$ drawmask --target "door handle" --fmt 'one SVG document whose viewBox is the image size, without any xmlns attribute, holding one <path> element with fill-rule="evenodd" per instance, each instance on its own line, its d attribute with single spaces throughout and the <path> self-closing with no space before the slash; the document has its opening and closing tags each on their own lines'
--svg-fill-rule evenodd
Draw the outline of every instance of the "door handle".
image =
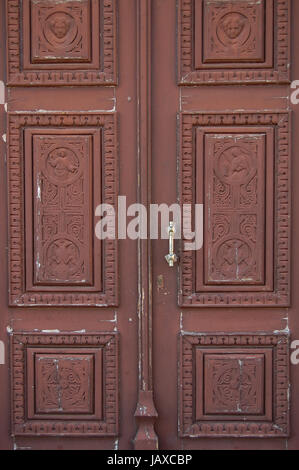
<svg viewBox="0 0 299 470">
<path fill-rule="evenodd" d="M 176 262 L 178 261 L 178 257 L 177 256 L 174 252 L 174 243 L 175 227 L 174 222 L 170 222 L 168 229 L 169 239 L 169 252 L 165 257 L 166 260 L 170 267 L 173 267 Z"/>
</svg>

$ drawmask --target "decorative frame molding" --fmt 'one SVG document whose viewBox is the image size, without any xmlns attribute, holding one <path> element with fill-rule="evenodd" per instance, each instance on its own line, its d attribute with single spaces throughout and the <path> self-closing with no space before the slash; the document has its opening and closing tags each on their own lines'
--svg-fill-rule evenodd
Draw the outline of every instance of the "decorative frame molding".
<svg viewBox="0 0 299 470">
<path fill-rule="evenodd" d="M 266 68 L 254 68 L 230 69 L 226 67 L 221 67 L 221 62 L 217 68 L 208 68 L 196 69 L 194 61 L 195 28 L 195 2 L 200 0 L 179 0 L 178 9 L 178 80 L 180 85 L 217 85 L 237 83 L 241 84 L 248 83 L 266 84 L 277 83 L 290 83 L 290 30 L 291 0 L 274 0 L 274 67 Z"/>
<path fill-rule="evenodd" d="M 291 208 L 290 177 L 290 113 L 281 111 L 272 113 L 268 112 L 190 114 L 181 114 L 181 154 L 180 158 L 179 197 L 181 204 L 193 204 L 195 199 L 194 177 L 195 159 L 195 140 L 194 133 L 197 128 L 205 128 L 223 126 L 257 126 L 272 127 L 275 131 L 275 159 L 274 194 L 275 198 L 274 219 L 275 234 L 274 243 L 274 292 L 197 292 L 194 285 L 196 259 L 193 251 L 184 251 L 183 246 L 187 240 L 182 240 L 181 260 L 179 268 L 180 274 L 180 282 L 179 305 L 186 307 L 285 307 L 290 305 L 290 212 Z"/>
<path fill-rule="evenodd" d="M 21 61 L 24 46 L 21 37 L 22 25 L 22 0 L 7 0 L 7 36 L 8 86 L 66 86 L 117 85 L 117 64 L 116 41 L 117 15 L 117 0 L 100 0 L 100 16 L 101 20 L 99 37 L 100 45 L 101 65 L 100 69 L 84 68 L 84 63 L 77 65 L 77 69 L 61 68 L 61 64 L 55 69 L 52 64 L 49 69 L 41 68 L 36 64 L 29 69 L 23 68 Z"/>
<path fill-rule="evenodd" d="M 104 240 L 102 244 L 102 262 L 104 287 L 102 292 L 75 291 L 65 292 L 43 292 L 42 288 L 36 292 L 27 292 L 25 285 L 25 249 L 24 230 L 25 226 L 24 175 L 24 161 L 23 130 L 30 127 L 41 128 L 69 128 L 81 127 L 85 129 L 92 128 L 101 128 L 103 133 L 102 142 L 102 175 L 103 181 L 102 202 L 114 206 L 117 210 L 118 179 L 116 129 L 116 114 L 85 114 L 71 113 L 65 114 L 55 113 L 33 114 L 9 113 L 8 165 L 9 209 L 9 302 L 11 306 L 53 306 L 82 306 L 105 307 L 118 305 L 118 267 L 117 240 Z"/>
<path fill-rule="evenodd" d="M 180 359 L 179 388 L 180 392 L 179 403 L 180 412 L 179 419 L 179 433 L 182 438 L 186 437 L 199 438 L 205 437 L 214 438 L 233 437 L 254 438 L 289 437 L 289 356 L 288 345 L 289 339 L 288 335 L 258 334 L 217 334 L 213 333 L 191 334 L 185 333 L 180 336 Z M 200 378 L 195 379 L 195 373 L 196 349 L 206 352 L 219 349 L 223 350 L 227 348 L 229 354 L 236 350 L 249 350 L 251 355 L 253 349 L 259 350 L 272 351 L 273 355 L 273 373 L 272 378 L 273 388 L 272 393 L 273 415 L 272 420 L 251 420 L 240 414 L 240 420 L 230 421 L 217 418 L 197 421 L 195 413 L 196 395 L 195 381 L 200 382 Z"/>
<path fill-rule="evenodd" d="M 118 371 L 118 334 L 112 333 L 88 334 L 84 335 L 64 333 L 54 335 L 33 333 L 14 333 L 11 338 L 12 394 L 12 430 L 14 436 L 48 436 L 93 437 L 118 436 L 119 422 Z M 72 420 L 42 419 L 31 419 L 27 418 L 28 410 L 28 390 L 26 386 L 28 370 L 27 371 L 28 361 L 27 350 L 31 347 L 41 352 L 45 349 L 53 348 L 76 349 L 84 354 L 85 349 L 103 352 L 103 399 L 104 419 L 100 421 L 82 419 Z"/>
</svg>

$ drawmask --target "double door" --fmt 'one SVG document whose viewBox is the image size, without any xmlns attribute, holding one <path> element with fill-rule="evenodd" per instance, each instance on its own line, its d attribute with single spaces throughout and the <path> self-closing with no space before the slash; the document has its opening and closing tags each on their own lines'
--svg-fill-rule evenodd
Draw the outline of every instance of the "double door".
<svg viewBox="0 0 299 470">
<path fill-rule="evenodd" d="M 65 449 L 274 449 L 297 448 L 298 401 L 297 397 L 299 374 L 295 363 L 290 364 L 291 348 L 299 335 L 297 280 L 299 276 L 295 242 L 298 228 L 296 176 L 299 170 L 296 158 L 298 111 L 291 83 L 299 69 L 295 51 L 298 33 L 291 23 L 299 17 L 299 4 L 288 0 L 63 0 L 9 0 L 1 3 L 1 79 L 5 85 L 5 97 L 1 106 L 0 212 L 2 223 L 0 238 L 2 273 L 0 284 L 1 338 L 6 350 L 0 369 L 1 397 L 0 448 Z M 174 267 L 164 259 L 171 247 L 168 221 L 162 224 L 159 239 L 151 239 L 151 207 L 163 205 L 190 215 L 191 228 L 203 242 L 191 249 L 188 230 L 173 241 Z M 99 236 L 98 229 L 104 209 L 113 208 L 122 236 Z M 141 236 L 127 236 L 138 202 L 145 209 L 147 225 Z M 169 223 L 176 218 L 171 209 Z"/>
</svg>

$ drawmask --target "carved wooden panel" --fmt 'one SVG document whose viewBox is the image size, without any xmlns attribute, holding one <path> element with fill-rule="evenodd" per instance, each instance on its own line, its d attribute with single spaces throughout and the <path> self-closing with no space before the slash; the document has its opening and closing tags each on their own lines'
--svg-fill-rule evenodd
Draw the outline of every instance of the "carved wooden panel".
<svg viewBox="0 0 299 470">
<path fill-rule="evenodd" d="M 289 260 L 290 199 L 289 188 L 289 114 L 250 113 L 240 114 L 182 115 L 181 177 L 180 194 L 182 204 L 191 204 L 195 202 L 204 206 L 204 223 L 203 228 L 204 240 L 203 249 L 188 252 L 183 243 L 180 267 L 181 281 L 180 304 L 184 306 L 204 307 L 209 306 L 276 306 L 289 304 L 289 287 L 290 283 Z"/>
<path fill-rule="evenodd" d="M 8 85 L 110 85 L 116 83 L 116 0 L 67 0 L 62 2 L 55 0 L 7 0 L 8 42 Z"/>
<path fill-rule="evenodd" d="M 95 235 L 95 209 L 101 202 L 116 206 L 117 190 L 117 175 L 115 121 L 115 115 L 82 114 L 72 115 L 47 114 L 39 115 L 11 115 L 9 127 L 9 158 L 8 162 L 10 197 L 10 303 L 15 306 L 64 305 L 104 306 L 117 304 L 117 248 L 115 240 L 98 240 Z"/>
<path fill-rule="evenodd" d="M 181 365 L 180 382 L 181 398 L 180 433 L 182 437 L 269 437 L 288 436 L 289 430 L 289 398 L 288 335 L 260 335 L 246 334 L 239 335 L 203 334 L 190 336 L 186 335 L 181 337 Z"/>
<path fill-rule="evenodd" d="M 17 333 L 12 336 L 12 375 L 13 435 L 70 436 L 113 436 L 118 434 L 118 339 L 116 334 L 90 334 L 86 335 L 60 334 L 51 335 L 47 334 L 29 334 Z"/>
<path fill-rule="evenodd" d="M 288 82 L 290 78 L 289 62 L 290 12 L 291 5 L 289 0 L 221 0 L 179 0 L 179 80 L 181 84 L 212 84 L 235 83 L 269 83 Z"/>
</svg>

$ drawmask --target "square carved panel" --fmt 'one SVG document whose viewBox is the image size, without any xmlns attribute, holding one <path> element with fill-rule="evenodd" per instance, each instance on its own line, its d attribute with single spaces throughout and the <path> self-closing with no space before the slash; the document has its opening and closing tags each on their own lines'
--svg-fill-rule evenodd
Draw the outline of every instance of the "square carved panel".
<svg viewBox="0 0 299 470">
<path fill-rule="evenodd" d="M 290 55 L 289 39 L 290 35 L 290 0 L 179 0 L 179 80 L 182 85 L 237 83 L 281 83 L 290 81 L 289 59 Z"/>
<path fill-rule="evenodd" d="M 180 432 L 182 437 L 272 437 L 287 436 L 289 432 L 289 400 L 288 391 L 289 383 L 288 352 L 288 335 L 244 335 L 201 334 L 192 336 L 185 335 L 181 336 L 181 367 L 179 388 L 181 392 L 180 403 L 181 412 L 180 419 Z"/>
<path fill-rule="evenodd" d="M 118 432 L 118 338 L 116 334 L 90 334 L 84 335 L 62 334 L 29 334 L 17 333 L 12 336 L 11 346 L 12 350 L 12 377 L 13 435 L 72 436 L 115 436 Z"/>
<path fill-rule="evenodd" d="M 258 114 L 238 114 L 182 115 L 180 197 L 181 203 L 186 205 L 194 203 L 203 205 L 203 247 L 195 251 L 188 250 L 187 237 L 183 240 L 180 267 L 181 286 L 180 305 L 193 307 L 256 306 L 287 306 L 289 302 L 290 274 L 289 265 L 290 196 L 289 131 L 289 114 L 268 113 Z"/>
<path fill-rule="evenodd" d="M 7 0 L 8 42 L 8 83 L 13 86 L 20 85 L 110 85 L 116 83 L 116 0 L 67 0 L 62 2 L 55 0 Z"/>
<path fill-rule="evenodd" d="M 90 0 L 84 0 L 80 2 L 66 2 L 59 4 L 56 2 L 31 2 L 30 9 L 31 36 L 30 41 L 30 56 L 32 63 L 43 63 L 60 62 L 64 63 L 73 62 L 88 62 L 92 59 L 91 54 L 92 39 L 90 26 L 91 22 L 91 5 Z M 95 4 L 96 10 L 93 17 L 98 18 L 98 4 Z M 94 43 L 98 45 L 98 40 Z"/>
<path fill-rule="evenodd" d="M 209 63 L 228 62 L 235 65 L 233 66 L 239 67 L 241 62 L 265 62 L 265 0 L 256 0 L 248 2 L 243 0 L 236 2 L 221 2 L 214 0 L 202 4 L 204 21 L 198 24 L 197 20 L 201 20 L 200 15 L 201 11 L 197 12 L 196 20 L 196 27 L 199 33 L 201 24 L 203 27 L 203 42 L 202 46 L 203 52 L 202 58 L 204 63 Z M 200 44 L 200 37 L 197 36 L 195 42 L 196 54 L 198 61 L 197 66 L 200 66 L 201 52 L 198 48 Z M 268 33 L 272 32 L 273 25 L 271 20 L 268 25 L 270 30 Z M 196 9 L 201 5 L 197 2 Z M 271 47 L 270 51 L 272 57 L 273 52 Z M 271 42 L 269 46 L 274 46 Z"/>
<path fill-rule="evenodd" d="M 95 213 L 97 205 L 105 203 L 116 207 L 117 189 L 117 175 L 115 121 L 115 115 L 52 115 L 15 115 L 11 114 L 10 119 L 8 172 L 9 170 L 10 222 L 10 304 L 15 306 L 68 305 L 100 306 L 117 305 L 117 241 L 108 239 L 100 241 L 95 234 Z"/>
</svg>

